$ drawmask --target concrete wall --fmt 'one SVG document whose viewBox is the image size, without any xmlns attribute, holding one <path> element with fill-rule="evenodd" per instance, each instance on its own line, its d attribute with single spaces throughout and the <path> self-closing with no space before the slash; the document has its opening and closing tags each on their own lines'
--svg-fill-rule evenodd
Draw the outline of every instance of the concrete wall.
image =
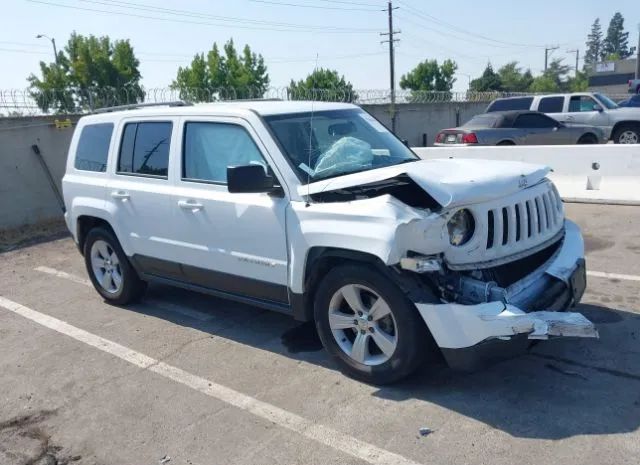
<svg viewBox="0 0 640 465">
<path fill-rule="evenodd" d="M 484 112 L 489 103 L 445 102 L 447 103 L 411 104 L 397 104 L 397 133 L 400 138 L 408 141 L 410 146 L 423 146 L 423 134 L 427 134 L 427 145 L 433 145 L 436 134 L 442 129 L 455 127 L 459 124 L 463 124 L 476 115 Z M 364 109 L 371 113 L 390 129 L 391 121 L 388 104 L 363 105 Z"/>
<path fill-rule="evenodd" d="M 68 117 L 31 117 L 29 118 L 0 118 L 0 230 L 14 228 L 39 223 L 61 217 L 61 212 L 53 190 L 40 163 L 31 146 L 37 144 L 59 188 L 65 165 L 68 147 L 74 128 L 56 129 L 55 120 L 66 120 Z M 77 121 L 75 116 L 71 122 Z"/>
</svg>

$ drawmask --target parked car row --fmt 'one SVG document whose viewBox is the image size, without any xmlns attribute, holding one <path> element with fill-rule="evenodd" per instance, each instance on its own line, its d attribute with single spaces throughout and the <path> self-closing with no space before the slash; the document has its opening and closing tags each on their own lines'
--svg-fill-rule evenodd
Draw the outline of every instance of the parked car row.
<svg viewBox="0 0 640 465">
<path fill-rule="evenodd" d="M 620 106 L 602 93 L 573 93 L 535 96 L 522 96 L 496 99 L 487 107 L 486 114 L 499 113 L 499 117 L 473 119 L 461 128 L 443 131 L 436 137 L 436 145 L 455 143 L 470 145 L 525 144 L 523 145 L 545 144 L 606 143 L 610 140 L 617 144 L 636 144 L 640 142 L 640 102 L 633 97 Z M 457 140 L 450 136 L 458 133 L 467 134 L 470 128 L 483 130 L 481 139 L 474 130 L 477 141 L 473 143 L 473 135 Z"/>
</svg>

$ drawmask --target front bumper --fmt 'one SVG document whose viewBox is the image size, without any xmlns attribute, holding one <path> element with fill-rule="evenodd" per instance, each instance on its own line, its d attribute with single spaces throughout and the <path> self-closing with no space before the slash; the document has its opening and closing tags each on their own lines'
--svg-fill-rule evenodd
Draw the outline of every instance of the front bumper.
<svg viewBox="0 0 640 465">
<path fill-rule="evenodd" d="M 521 335 L 529 339 L 546 339 L 559 336 L 576 337 L 598 337 L 598 333 L 593 323 L 579 313 L 562 312 L 580 301 L 586 287 L 584 259 L 584 243 L 578 226 L 569 220 L 565 222 L 565 234 L 562 245 L 551 259 L 537 270 L 507 289 L 507 302 L 497 301 L 472 305 L 449 303 L 437 304 L 416 302 L 416 307 L 429 328 L 437 344 L 444 351 L 467 348 L 492 340 L 509 340 Z"/>
</svg>

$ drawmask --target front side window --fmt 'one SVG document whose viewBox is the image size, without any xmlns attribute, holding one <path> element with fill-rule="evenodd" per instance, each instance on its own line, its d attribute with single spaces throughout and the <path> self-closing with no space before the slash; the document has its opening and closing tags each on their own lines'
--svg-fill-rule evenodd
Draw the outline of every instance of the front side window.
<svg viewBox="0 0 640 465">
<path fill-rule="evenodd" d="M 249 134 L 244 128 L 236 124 L 201 122 L 187 122 L 184 129 L 183 162 L 182 175 L 183 179 L 195 181 L 204 181 L 227 184 L 227 167 L 242 166 L 253 164 L 258 164 L 267 169 L 267 165 L 258 148 Z"/>
<path fill-rule="evenodd" d="M 124 130 L 120 150 L 117 172 L 123 174 L 132 174 L 167 178 L 168 172 L 169 152 L 172 128 L 172 122 L 140 122 L 138 123 L 126 123 Z"/>
<path fill-rule="evenodd" d="M 563 111 L 564 101 L 564 97 L 560 96 L 556 97 L 546 97 L 541 99 L 538 106 L 538 111 L 545 113 L 560 113 Z"/>
<path fill-rule="evenodd" d="M 312 182 L 324 179 L 418 160 L 418 157 L 371 115 L 359 109 L 321 111 L 312 113 L 297 113 L 267 116 L 264 118 L 302 183 Z"/>
<path fill-rule="evenodd" d="M 598 104 L 594 99 L 588 96 L 572 96 L 570 100 L 569 112 L 591 112 L 595 111 L 594 106 Z"/>
<path fill-rule="evenodd" d="M 110 123 L 95 124 L 87 125 L 82 128 L 76 151 L 76 155 L 74 167 L 79 170 L 99 172 L 105 172 L 107 163 L 109 149 L 114 125 Z"/>
</svg>

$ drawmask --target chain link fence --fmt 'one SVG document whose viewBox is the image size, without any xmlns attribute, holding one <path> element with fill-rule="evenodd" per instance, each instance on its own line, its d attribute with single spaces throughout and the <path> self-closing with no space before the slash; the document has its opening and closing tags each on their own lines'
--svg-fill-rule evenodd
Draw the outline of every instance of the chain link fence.
<svg viewBox="0 0 640 465">
<path fill-rule="evenodd" d="M 0 117 L 11 117 L 45 115 L 78 114 L 87 113 L 102 108 L 137 103 L 162 103 L 183 100 L 195 103 L 255 99 L 331 101 L 336 102 L 349 102 L 363 105 L 368 104 L 389 104 L 391 100 L 390 90 L 368 89 L 295 89 L 288 87 L 262 89 L 244 88 L 217 88 L 209 89 L 197 88 L 185 89 L 136 87 L 127 88 L 72 89 L 37 91 L 21 89 L 0 90 Z M 531 94 L 495 92 L 470 92 L 412 91 L 396 90 L 396 103 L 401 104 L 413 103 L 420 104 L 429 104 L 453 102 L 460 103 L 488 103 L 497 98 Z M 627 96 L 611 96 L 620 99 Z"/>
</svg>

